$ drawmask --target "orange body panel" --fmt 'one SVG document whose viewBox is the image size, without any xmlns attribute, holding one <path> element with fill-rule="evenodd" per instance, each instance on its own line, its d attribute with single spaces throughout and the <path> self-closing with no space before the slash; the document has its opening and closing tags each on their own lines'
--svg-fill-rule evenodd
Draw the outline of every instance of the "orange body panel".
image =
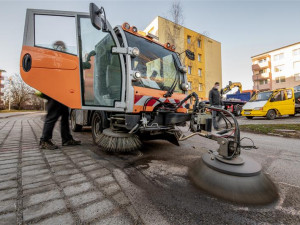
<svg viewBox="0 0 300 225">
<path fill-rule="evenodd" d="M 134 90 L 135 100 L 137 96 L 148 96 L 158 98 L 164 98 L 164 96 L 163 95 L 167 92 L 165 91 L 158 90 L 146 88 L 134 86 Z M 172 97 L 170 98 L 165 98 L 168 99 L 172 99 L 178 102 L 178 101 L 183 100 L 186 96 L 185 94 L 177 93 L 173 93 Z M 142 111 L 143 111 L 143 105 L 137 105 L 135 101 L 135 103 L 133 109 L 133 113 L 138 113 Z M 178 109 L 177 112 L 186 113 L 187 113 L 187 109 L 182 107 Z M 146 111 L 153 111 L 154 107 L 155 106 L 146 106 Z"/>
<path fill-rule="evenodd" d="M 71 108 L 76 108 L 78 109 L 82 107 L 81 100 L 80 73 L 79 66 L 79 60 L 77 56 L 72 55 L 57 51 L 47 49 L 28 46 L 23 46 L 21 56 L 20 67 L 21 75 L 23 79 L 27 84 L 54 99 Z M 32 64 L 31 69 L 27 72 L 24 71 L 22 67 L 22 62 L 23 56 L 27 53 L 31 55 L 32 60 Z"/>
</svg>

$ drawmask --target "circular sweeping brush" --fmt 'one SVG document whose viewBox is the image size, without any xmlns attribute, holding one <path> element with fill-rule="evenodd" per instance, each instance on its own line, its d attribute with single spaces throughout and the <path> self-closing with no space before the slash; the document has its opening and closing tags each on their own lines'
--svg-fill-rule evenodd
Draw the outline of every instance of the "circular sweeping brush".
<svg viewBox="0 0 300 225">
<path fill-rule="evenodd" d="M 261 165 L 250 158 L 245 156 L 241 156 L 243 163 L 229 164 L 222 161 L 208 153 L 205 153 L 199 161 L 198 159 L 189 170 L 189 176 L 196 186 L 208 193 L 223 199 L 242 204 L 258 204 L 258 205 L 271 203 L 279 197 L 277 188 L 267 175 L 263 174 L 261 171 Z"/>
<path fill-rule="evenodd" d="M 135 151 L 141 148 L 142 144 L 141 140 L 140 139 L 137 135 L 128 133 L 120 132 L 114 132 L 112 129 L 108 128 L 103 130 L 103 131 L 99 136 L 99 138 L 97 142 L 98 147 L 102 150 L 106 152 L 117 153 L 126 153 Z"/>
</svg>

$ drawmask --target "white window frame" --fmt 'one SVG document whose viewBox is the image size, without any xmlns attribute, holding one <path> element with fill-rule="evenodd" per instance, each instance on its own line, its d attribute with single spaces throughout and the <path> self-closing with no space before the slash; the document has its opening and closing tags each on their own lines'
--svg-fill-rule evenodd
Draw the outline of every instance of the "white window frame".
<svg viewBox="0 0 300 225">
<path fill-rule="evenodd" d="M 188 66 L 188 74 L 190 75 L 192 72 L 192 66 Z"/>
</svg>

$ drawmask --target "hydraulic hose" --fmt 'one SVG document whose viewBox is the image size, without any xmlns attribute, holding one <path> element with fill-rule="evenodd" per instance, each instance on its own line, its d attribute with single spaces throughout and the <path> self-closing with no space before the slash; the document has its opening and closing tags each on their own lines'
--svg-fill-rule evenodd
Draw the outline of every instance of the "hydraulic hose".
<svg viewBox="0 0 300 225">
<path fill-rule="evenodd" d="M 179 103 L 175 109 L 176 110 L 182 106 L 182 104 L 192 97 L 196 98 L 195 99 L 195 103 L 193 108 L 193 112 L 197 112 L 196 111 L 198 107 L 199 101 L 198 95 L 194 92 L 190 94 Z"/>
</svg>

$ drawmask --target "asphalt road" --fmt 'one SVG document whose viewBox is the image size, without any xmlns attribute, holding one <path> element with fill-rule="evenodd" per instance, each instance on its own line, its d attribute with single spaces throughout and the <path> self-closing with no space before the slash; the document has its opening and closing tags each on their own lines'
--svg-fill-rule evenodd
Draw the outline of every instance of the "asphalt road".
<svg viewBox="0 0 300 225">
<path fill-rule="evenodd" d="M 260 149 L 248 151 L 241 153 L 252 157 L 263 165 L 264 172 L 269 174 L 278 187 L 280 198 L 274 203 L 264 206 L 252 206 L 238 205 L 215 198 L 203 192 L 195 187 L 187 176 L 188 168 L 208 150 L 217 148 L 217 144 L 213 141 L 201 137 L 195 136 L 181 143 L 179 147 L 165 141 L 146 141 L 141 151 L 134 155 L 109 155 L 100 151 L 93 145 L 89 128 L 74 134 L 75 138 L 83 140 L 83 145 L 78 147 L 78 151 L 87 152 L 92 151 L 97 154 L 90 154 L 96 160 L 108 160 L 111 164 L 111 171 L 125 194 L 145 224 L 245 224 L 300 224 L 300 181 L 298 177 L 300 169 L 300 139 L 295 139 L 269 136 L 246 133 L 242 133 L 242 137 L 247 136 L 254 140 L 256 145 Z M 25 119 L 36 118 L 41 114 L 19 116 Z M 56 143 L 60 142 L 57 128 L 55 139 Z M 4 119 L 8 121 L 14 117 Z M 40 126 L 44 122 L 40 121 Z"/>
<path fill-rule="evenodd" d="M 260 149 L 248 151 L 241 153 L 252 157 L 263 165 L 263 169 L 274 181 L 278 187 L 280 196 L 279 200 L 272 204 L 265 206 L 250 206 L 236 205 L 210 196 L 195 187 L 187 176 L 188 168 L 208 150 L 217 148 L 217 144 L 213 141 L 200 137 L 194 137 L 186 141 L 182 142 L 180 147 L 175 146 L 165 141 L 149 141 L 145 143 L 143 148 L 138 156 L 109 156 L 100 152 L 98 154 L 116 165 L 127 175 L 127 179 L 138 189 L 144 194 L 145 198 L 149 200 L 148 204 L 152 204 L 157 210 L 166 220 L 170 224 L 300 224 L 300 181 L 298 177 L 300 169 L 300 140 L 246 133 L 242 133 L 241 137 L 248 137 L 255 141 L 255 145 Z"/>
</svg>

